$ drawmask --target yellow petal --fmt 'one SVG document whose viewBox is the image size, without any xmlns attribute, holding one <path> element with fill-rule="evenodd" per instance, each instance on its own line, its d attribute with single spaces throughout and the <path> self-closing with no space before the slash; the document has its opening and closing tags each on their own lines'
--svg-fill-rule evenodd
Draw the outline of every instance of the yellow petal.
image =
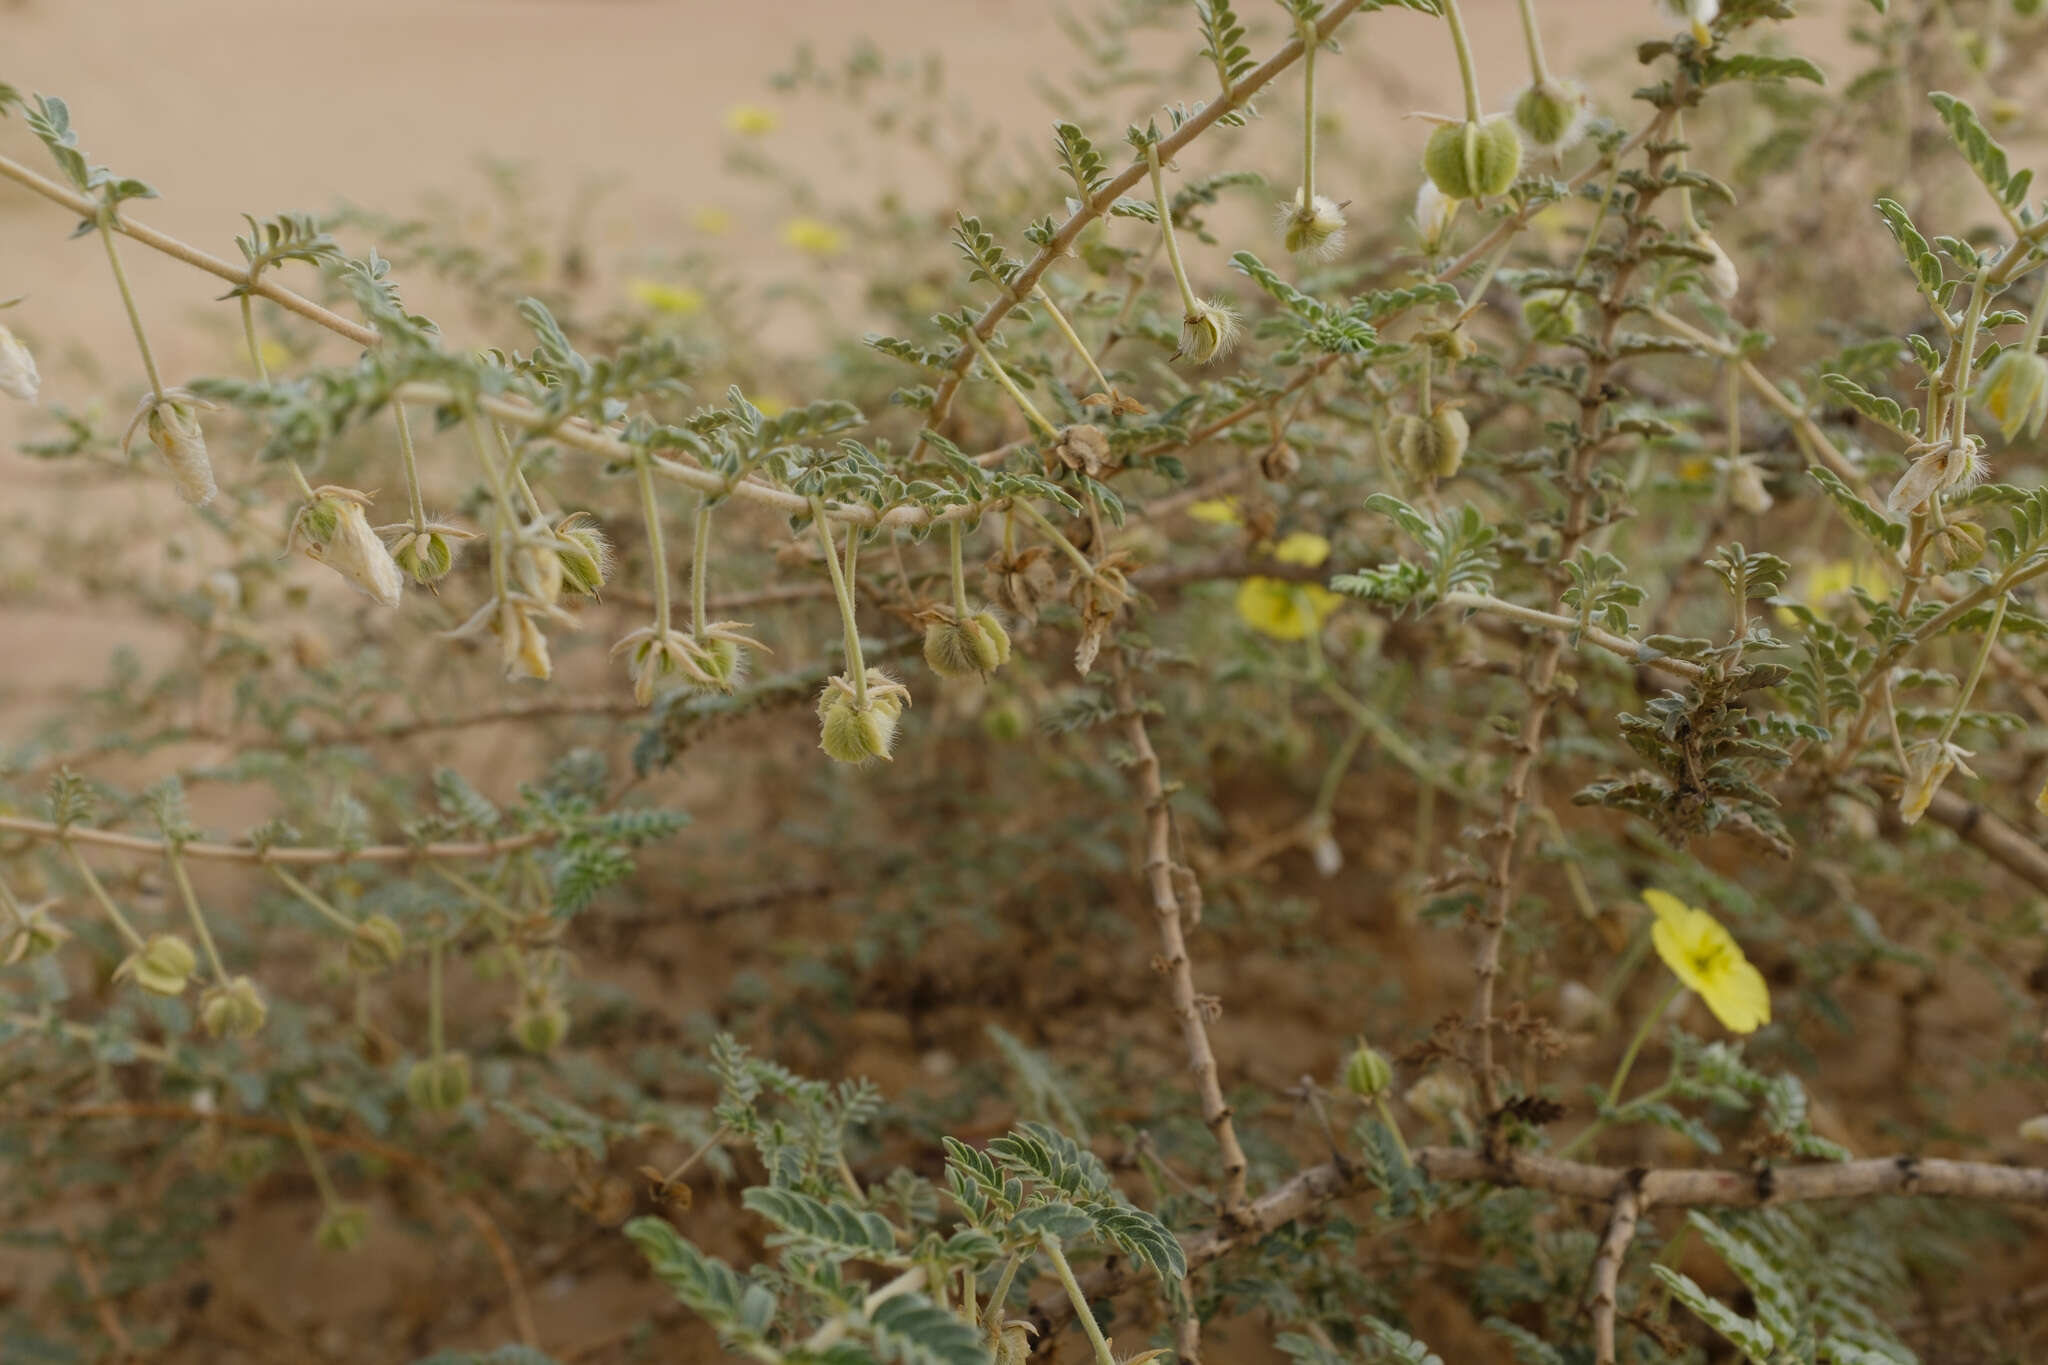
<svg viewBox="0 0 2048 1365">
<path fill-rule="evenodd" d="M 1234 525 L 1238 521 L 1236 500 L 1229 498 L 1214 498 L 1197 501 L 1188 508 L 1188 515 L 1195 520 L 1209 524 Z"/>
<path fill-rule="evenodd" d="M 1320 564 L 1327 558 L 1330 551 L 1330 543 L 1322 536 L 1306 532 L 1298 532 L 1289 535 L 1279 542 L 1272 552 L 1275 559 L 1283 563 L 1312 567 Z"/>
<path fill-rule="evenodd" d="M 1731 1032 L 1747 1035 L 1771 1018 L 1768 989 L 1763 977 L 1752 964 L 1738 958 L 1718 968 L 1710 975 L 1709 988 L 1700 992 L 1715 1017 Z"/>
</svg>

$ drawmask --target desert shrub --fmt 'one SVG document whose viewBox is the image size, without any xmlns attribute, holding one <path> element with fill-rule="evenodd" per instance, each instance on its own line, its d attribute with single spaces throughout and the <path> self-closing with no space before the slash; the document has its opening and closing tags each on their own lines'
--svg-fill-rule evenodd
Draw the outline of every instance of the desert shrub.
<svg viewBox="0 0 2048 1365">
<path fill-rule="evenodd" d="M 1454 0 L 1290 0 L 1264 9 L 1200 3 L 1095 5 L 1039 158 L 956 157 L 944 222 L 896 201 L 787 223 L 826 343 L 792 358 L 750 332 L 753 284 L 695 253 L 619 285 L 576 229 L 508 181 L 483 227 L 357 211 L 251 217 L 226 258 L 150 230 L 147 183 L 93 162 L 62 100 L 0 84 L 7 181 L 76 216 L 127 307 L 144 387 L 130 418 L 56 407 L 25 448 L 84 501 L 127 488 L 121 517 L 14 513 L 17 597 L 110 622 L 107 681 L 8 737 L 0 778 L 5 1234 L 24 1289 L 0 1304 L 8 1360 L 173 1356 L 473 1360 L 736 1358 L 957 1365 L 1039 1359 L 1889 1362 L 2028 1358 L 2048 1179 L 2019 1144 L 2044 1132 L 2041 634 L 2048 509 L 2033 452 L 2048 406 L 2044 216 L 2025 168 L 2034 5 L 1875 3 L 1830 73 L 1791 49 L 1779 0 L 1648 5 L 1633 97 L 1602 101 L 1545 64 L 1538 31 L 1573 10 L 1524 4 L 1530 80 L 1491 114 Z M 1463 73 L 1399 185 L 1362 184 L 1318 111 L 1387 8 L 1439 23 Z M 166 373 L 122 260 L 148 248 L 216 276 L 240 341 L 207 376 Z M 842 104 L 869 140 L 935 149 L 930 72 L 866 50 L 840 68 L 803 58 L 782 85 Z M 343 1304 L 332 1288 L 424 1241 L 439 1292 Z M 0 389 L 33 403 L 37 374 L 38 296 L 0 331 Z M 602 1332 L 571 1340 L 557 1304 L 603 1288 Z M 415 306 L 430 295 L 495 346 L 463 349 Z M 210 1257 L 243 1220 L 255 1262 Z M 317 1302 L 281 1321 L 280 1273 Z M 1135 52 L 1177 51 L 1162 90 Z"/>
</svg>

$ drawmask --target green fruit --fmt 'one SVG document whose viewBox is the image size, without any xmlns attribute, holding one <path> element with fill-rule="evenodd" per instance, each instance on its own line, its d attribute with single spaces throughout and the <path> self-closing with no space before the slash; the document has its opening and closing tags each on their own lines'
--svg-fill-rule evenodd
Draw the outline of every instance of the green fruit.
<svg viewBox="0 0 2048 1365">
<path fill-rule="evenodd" d="M 1513 122 L 1506 115 L 1495 115 L 1483 121 L 1439 126 L 1426 143 L 1423 163 L 1425 172 L 1441 193 L 1453 199 L 1475 199 L 1503 194 L 1513 185 L 1522 161 L 1522 144 Z"/>
<path fill-rule="evenodd" d="M 1583 134 L 1586 122 L 1586 102 L 1584 93 L 1568 82 L 1547 81 L 1533 85 L 1523 92 L 1514 107 L 1514 123 L 1528 143 L 1542 150 L 1562 152 L 1578 141 Z"/>
<path fill-rule="evenodd" d="M 447 1113 L 461 1106 L 468 1097 L 471 1087 L 470 1060 L 464 1052 L 452 1051 L 435 1058 L 419 1061 L 410 1068 L 406 1083 L 408 1097 L 413 1106 L 424 1112 L 436 1114 Z"/>
<path fill-rule="evenodd" d="M 1344 1084 L 1350 1092 L 1363 1099 L 1371 1100 L 1387 1092 L 1392 1087 L 1393 1073 L 1390 1062 L 1375 1049 L 1361 1042 L 1346 1062 L 1344 1073 Z"/>
</svg>

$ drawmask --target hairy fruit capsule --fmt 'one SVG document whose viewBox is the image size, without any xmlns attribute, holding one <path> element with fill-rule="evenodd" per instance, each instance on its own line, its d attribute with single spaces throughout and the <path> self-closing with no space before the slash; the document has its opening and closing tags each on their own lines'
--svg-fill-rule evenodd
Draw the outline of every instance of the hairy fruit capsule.
<svg viewBox="0 0 2048 1365">
<path fill-rule="evenodd" d="M 1423 164 L 1426 175 L 1442 194 L 1452 199 L 1474 199 L 1502 195 L 1512 186 L 1519 171 L 1523 153 L 1521 139 L 1512 120 L 1507 115 L 1495 115 L 1479 122 L 1466 122 L 1439 126 L 1426 142 Z"/>
</svg>

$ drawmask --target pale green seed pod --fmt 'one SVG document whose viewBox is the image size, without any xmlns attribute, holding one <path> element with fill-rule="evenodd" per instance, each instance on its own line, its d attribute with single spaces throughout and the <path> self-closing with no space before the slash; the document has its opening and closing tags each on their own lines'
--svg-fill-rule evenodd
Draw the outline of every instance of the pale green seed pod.
<svg viewBox="0 0 2048 1365">
<path fill-rule="evenodd" d="M 174 997 L 182 994 L 197 966 L 197 959 L 192 947 L 177 935 L 157 934 L 148 939 L 142 948 L 133 953 L 116 968 L 115 979 L 133 980 L 140 988 L 153 994 Z"/>
<path fill-rule="evenodd" d="M 1344 1083 L 1347 1090 L 1362 1099 L 1373 1100 L 1387 1093 L 1393 1084 L 1394 1075 L 1392 1065 L 1385 1056 L 1369 1045 L 1361 1042 L 1346 1061 L 1344 1072 Z"/>
<path fill-rule="evenodd" d="M 1525 297 L 1522 304 L 1523 319 L 1534 341 L 1554 345 L 1563 343 L 1580 330 L 1582 323 L 1580 299 L 1576 291 L 1565 289 L 1539 290 Z"/>
<path fill-rule="evenodd" d="M 700 665 L 713 679 L 718 690 L 730 693 L 745 676 L 748 659 L 747 652 L 735 641 L 714 636 L 701 642 Z"/>
<path fill-rule="evenodd" d="M 898 721 L 909 692 L 878 669 L 867 669 L 867 698 L 864 706 L 856 696 L 851 683 L 842 676 L 831 680 L 821 695 L 818 709 L 821 728 L 821 748 L 836 761 L 854 764 L 890 758 Z"/>
<path fill-rule="evenodd" d="M 352 1205 L 334 1205 L 324 1213 L 316 1229 L 316 1243 L 325 1250 L 344 1253 L 356 1250 L 368 1231 L 370 1216 L 367 1207 Z"/>
<path fill-rule="evenodd" d="M 207 1033 L 215 1038 L 230 1037 L 246 1039 L 261 1031 L 267 1017 L 267 1006 L 253 978 L 243 974 L 226 983 L 210 987 L 201 995 L 198 1012 L 200 1020 Z"/>
<path fill-rule="evenodd" d="M 1434 459 L 1429 469 L 1430 477 L 1437 479 L 1446 479 L 1456 476 L 1469 443 L 1469 426 L 1460 409 L 1446 405 L 1438 408 L 1429 420 L 1434 436 L 1432 447 Z"/>
<path fill-rule="evenodd" d="M 1513 122 L 1504 114 L 1480 121 L 1439 126 L 1426 142 L 1423 165 L 1425 172 L 1443 195 L 1453 199 L 1473 199 L 1504 194 L 1513 184 L 1521 166 L 1522 142 Z"/>
<path fill-rule="evenodd" d="M 1391 416 L 1382 426 L 1379 434 L 1382 451 L 1397 473 L 1412 483 L 1420 484 L 1429 480 L 1436 465 L 1439 436 L 1430 419 L 1413 414 L 1402 413 Z"/>
<path fill-rule="evenodd" d="M 407 533 L 391 553 L 401 570 L 422 586 L 429 586 L 447 575 L 452 569 L 454 548 L 445 534 L 431 530 L 421 534 Z"/>
<path fill-rule="evenodd" d="M 1175 359 L 1186 359 L 1197 365 L 1204 365 L 1226 353 L 1235 345 L 1239 332 L 1239 323 L 1235 314 L 1221 305 L 1205 302 L 1197 304 L 1196 310 L 1185 315 Z"/>
<path fill-rule="evenodd" d="M 369 973 L 385 970 L 399 962 L 405 951 L 405 937 L 399 925 L 388 916 L 380 913 L 368 916 L 357 924 L 347 948 L 350 963 L 358 972 Z"/>
<path fill-rule="evenodd" d="M 522 999 L 511 1017 L 510 1033 L 523 1049 L 536 1055 L 545 1055 L 553 1051 L 566 1038 L 571 1022 L 569 1013 L 558 997 L 549 990 Z"/>
<path fill-rule="evenodd" d="M 557 550 L 563 581 L 572 591 L 595 598 L 607 580 L 613 559 L 612 546 L 593 517 L 586 513 L 575 513 L 555 526 L 555 533 L 559 539 Z"/>
<path fill-rule="evenodd" d="M 924 658 L 934 672 L 943 678 L 954 679 L 972 675 L 984 677 L 1002 666 L 1010 658 L 1011 644 L 1007 633 L 992 613 L 984 610 L 960 622 L 949 618 L 934 620 L 927 628 L 924 643 Z"/>
<path fill-rule="evenodd" d="M 450 1051 L 437 1058 L 430 1058 L 414 1063 L 408 1073 L 406 1084 L 408 1099 L 415 1108 L 430 1114 L 444 1114 L 459 1108 L 469 1096 L 471 1085 L 470 1060 L 465 1052 Z"/>
<path fill-rule="evenodd" d="M 1513 113 L 1515 125 L 1528 145 L 1551 154 L 1562 154 L 1581 140 L 1590 121 L 1589 101 L 1585 91 L 1576 82 L 1552 78 L 1531 85 L 1517 98 Z"/>
<path fill-rule="evenodd" d="M 10 966 L 51 954 L 70 938 L 70 933 L 50 915 L 49 905 L 45 904 L 24 911 L 18 922 L 0 936 L 0 966 Z"/>
</svg>

